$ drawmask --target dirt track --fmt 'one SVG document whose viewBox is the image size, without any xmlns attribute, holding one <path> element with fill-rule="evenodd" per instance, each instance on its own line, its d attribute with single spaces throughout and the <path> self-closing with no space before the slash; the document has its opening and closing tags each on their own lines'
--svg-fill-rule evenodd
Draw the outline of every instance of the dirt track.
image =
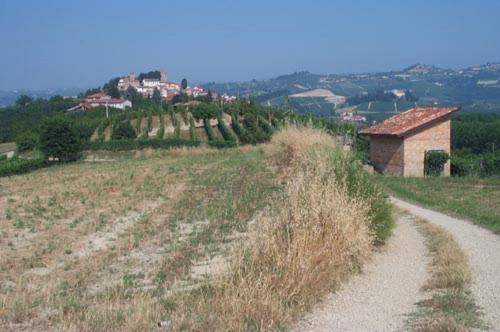
<svg viewBox="0 0 500 332">
<path fill-rule="evenodd" d="M 500 237 L 489 231 L 467 221 L 451 217 L 441 213 L 417 206 L 403 201 L 393 197 L 392 202 L 398 207 L 406 210 L 412 214 L 427 220 L 433 223 L 441 226 L 453 236 L 462 249 L 468 256 L 473 275 L 472 293 L 477 303 L 482 309 L 485 315 L 484 320 L 491 326 L 493 331 L 500 331 Z"/>
</svg>

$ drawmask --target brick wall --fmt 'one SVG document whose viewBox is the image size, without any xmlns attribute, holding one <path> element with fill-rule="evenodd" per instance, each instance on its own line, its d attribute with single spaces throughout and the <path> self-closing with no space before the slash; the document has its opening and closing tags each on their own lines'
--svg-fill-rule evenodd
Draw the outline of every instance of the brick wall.
<svg viewBox="0 0 500 332">
<path fill-rule="evenodd" d="M 409 135 L 404 138 L 404 176 L 415 176 L 420 177 L 424 175 L 424 166 L 425 152 L 431 150 L 443 150 L 449 154 L 450 152 L 450 122 L 449 117 L 428 125 L 423 129 Z M 449 161 L 445 164 L 444 171 L 444 176 L 450 176 L 450 163 Z"/>
<path fill-rule="evenodd" d="M 386 175 L 396 175 L 400 176 L 404 175 L 403 167 L 404 163 L 404 148 L 403 139 L 390 136 L 370 136 L 370 158 L 375 170 Z"/>
</svg>

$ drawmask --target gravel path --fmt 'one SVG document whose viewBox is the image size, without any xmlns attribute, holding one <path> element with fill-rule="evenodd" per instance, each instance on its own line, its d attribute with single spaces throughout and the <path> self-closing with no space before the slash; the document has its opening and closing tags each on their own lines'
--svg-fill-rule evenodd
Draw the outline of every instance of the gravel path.
<svg viewBox="0 0 500 332">
<path fill-rule="evenodd" d="M 452 235 L 460 246 L 468 256 L 473 275 L 473 279 L 472 292 L 477 304 L 482 308 L 485 315 L 484 319 L 491 326 L 494 331 L 500 331 L 500 236 L 496 235 L 489 231 L 466 221 L 455 218 L 399 200 L 395 198 L 391 198 L 392 202 L 397 206 L 408 211 L 412 214 L 443 227 Z"/>
<path fill-rule="evenodd" d="M 392 237 L 382 249 L 374 255 L 372 261 L 365 265 L 362 273 L 354 277 L 338 291 L 329 295 L 326 301 L 296 326 L 295 331 L 399 331 L 404 330 L 405 315 L 412 312 L 415 308 L 413 304 L 425 297 L 420 291 L 427 278 L 427 266 L 430 258 L 426 256 L 427 250 L 422 235 L 418 232 L 409 217 L 401 216 L 398 221 Z"/>
</svg>

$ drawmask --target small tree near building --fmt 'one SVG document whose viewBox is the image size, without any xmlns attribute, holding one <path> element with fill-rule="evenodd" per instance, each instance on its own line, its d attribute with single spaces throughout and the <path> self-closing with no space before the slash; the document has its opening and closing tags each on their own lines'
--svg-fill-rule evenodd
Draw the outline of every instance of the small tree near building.
<svg viewBox="0 0 500 332">
<path fill-rule="evenodd" d="M 424 174 L 428 176 L 439 176 L 443 174 L 444 166 L 450 158 L 449 154 L 444 151 L 436 150 L 426 151 L 425 155 Z"/>
</svg>

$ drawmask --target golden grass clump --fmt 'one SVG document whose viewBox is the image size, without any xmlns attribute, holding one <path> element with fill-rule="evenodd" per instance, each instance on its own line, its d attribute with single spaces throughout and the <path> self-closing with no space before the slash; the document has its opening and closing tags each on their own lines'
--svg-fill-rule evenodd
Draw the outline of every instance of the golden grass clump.
<svg viewBox="0 0 500 332">
<path fill-rule="evenodd" d="M 432 253 L 433 251 L 432 270 L 432 278 L 427 282 L 426 289 L 457 289 L 462 290 L 467 289 L 470 285 L 472 278 L 467 258 L 456 242 L 450 234 L 446 232 L 441 228 L 424 222 L 423 227 L 429 241 L 429 246 Z"/>
<path fill-rule="evenodd" d="M 287 325 L 330 290 L 334 289 L 348 274 L 357 269 L 370 254 L 372 247 L 372 237 L 369 227 L 368 206 L 361 200 L 349 196 L 345 187 L 338 183 L 329 161 L 334 142 L 323 132 L 307 128 L 290 128 L 277 134 L 267 148 L 272 158 L 287 169 L 287 179 L 282 199 L 273 206 L 274 212 L 256 225 L 251 241 L 235 255 L 231 267 L 231 273 L 201 292 L 195 292 L 190 301 L 197 302 L 197 307 L 191 311 L 191 316 L 182 309 L 173 319 L 179 329 L 187 325 L 194 330 L 276 330 Z"/>
</svg>

